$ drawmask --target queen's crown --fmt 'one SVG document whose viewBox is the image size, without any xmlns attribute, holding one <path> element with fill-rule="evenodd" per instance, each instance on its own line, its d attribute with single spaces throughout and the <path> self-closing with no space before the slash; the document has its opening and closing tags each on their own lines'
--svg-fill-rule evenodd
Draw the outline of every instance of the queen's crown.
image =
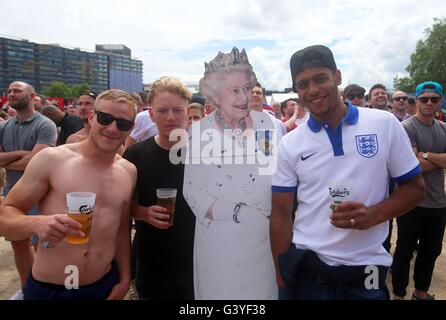
<svg viewBox="0 0 446 320">
<path fill-rule="evenodd" d="M 214 72 L 216 72 L 228 66 L 241 64 L 245 64 L 249 65 L 248 58 L 244 48 L 241 52 L 235 47 L 230 51 L 232 52 L 226 54 L 221 52 L 218 52 L 217 56 L 212 60 L 208 63 L 205 62 L 205 76 Z"/>
</svg>

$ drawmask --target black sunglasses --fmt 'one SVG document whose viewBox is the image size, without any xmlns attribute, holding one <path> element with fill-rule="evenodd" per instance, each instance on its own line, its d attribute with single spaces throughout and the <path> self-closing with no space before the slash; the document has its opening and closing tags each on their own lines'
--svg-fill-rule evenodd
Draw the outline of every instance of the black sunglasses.
<svg viewBox="0 0 446 320">
<path fill-rule="evenodd" d="M 428 103 L 429 99 L 433 104 L 438 103 L 441 99 L 441 97 L 421 97 L 417 98 L 420 102 L 424 104 Z"/>
<path fill-rule="evenodd" d="M 402 101 L 400 100 L 405 101 L 409 98 L 406 96 L 403 96 L 399 97 L 394 97 L 393 100 L 396 101 Z"/>
<path fill-rule="evenodd" d="M 351 94 L 347 95 L 347 98 L 350 100 L 352 100 L 356 98 L 357 99 L 362 99 L 364 98 L 364 94 Z"/>
<path fill-rule="evenodd" d="M 97 116 L 97 120 L 99 124 L 106 126 L 110 125 L 113 121 L 116 121 L 117 128 L 121 131 L 129 131 L 133 125 L 134 123 L 135 122 L 126 119 L 116 118 L 110 114 L 95 110 L 95 112 Z"/>
</svg>

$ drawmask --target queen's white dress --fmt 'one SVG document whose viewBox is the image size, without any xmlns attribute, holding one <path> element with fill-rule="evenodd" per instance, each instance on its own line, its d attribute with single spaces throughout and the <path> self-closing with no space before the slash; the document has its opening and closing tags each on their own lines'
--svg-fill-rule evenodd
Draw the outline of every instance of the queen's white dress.
<svg viewBox="0 0 446 320">
<path fill-rule="evenodd" d="M 194 249 L 194 278 L 196 299 L 277 299 L 277 288 L 269 235 L 269 218 L 271 207 L 271 176 L 275 168 L 275 160 L 277 148 L 274 141 L 277 137 L 273 124 L 267 114 L 251 110 L 250 115 L 253 121 L 253 129 L 245 139 L 239 134 L 226 134 L 218 127 L 215 112 L 198 122 L 190 129 L 189 162 L 185 167 L 183 194 L 196 217 Z M 207 214 L 210 207 L 212 211 L 212 218 L 208 219 Z"/>
</svg>

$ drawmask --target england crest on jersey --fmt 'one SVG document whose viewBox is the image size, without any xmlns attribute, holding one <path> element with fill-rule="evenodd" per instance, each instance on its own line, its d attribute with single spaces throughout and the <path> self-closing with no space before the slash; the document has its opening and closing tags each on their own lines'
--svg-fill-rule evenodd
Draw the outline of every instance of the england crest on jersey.
<svg viewBox="0 0 446 320">
<path fill-rule="evenodd" d="M 356 143 L 357 149 L 360 155 L 364 156 L 362 157 L 370 158 L 376 155 L 379 149 L 377 135 L 375 134 L 371 134 L 367 135 L 359 135 L 355 137 L 356 139 Z"/>
</svg>

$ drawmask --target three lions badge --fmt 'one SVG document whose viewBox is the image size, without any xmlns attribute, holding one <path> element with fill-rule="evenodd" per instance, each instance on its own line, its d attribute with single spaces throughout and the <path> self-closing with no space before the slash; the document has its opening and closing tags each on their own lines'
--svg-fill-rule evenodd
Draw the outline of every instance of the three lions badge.
<svg viewBox="0 0 446 320">
<path fill-rule="evenodd" d="M 375 134 L 371 134 L 367 135 L 361 135 L 355 136 L 357 150 L 360 155 L 367 158 L 371 158 L 377 154 L 379 148 L 378 143 L 377 135 Z"/>
</svg>

